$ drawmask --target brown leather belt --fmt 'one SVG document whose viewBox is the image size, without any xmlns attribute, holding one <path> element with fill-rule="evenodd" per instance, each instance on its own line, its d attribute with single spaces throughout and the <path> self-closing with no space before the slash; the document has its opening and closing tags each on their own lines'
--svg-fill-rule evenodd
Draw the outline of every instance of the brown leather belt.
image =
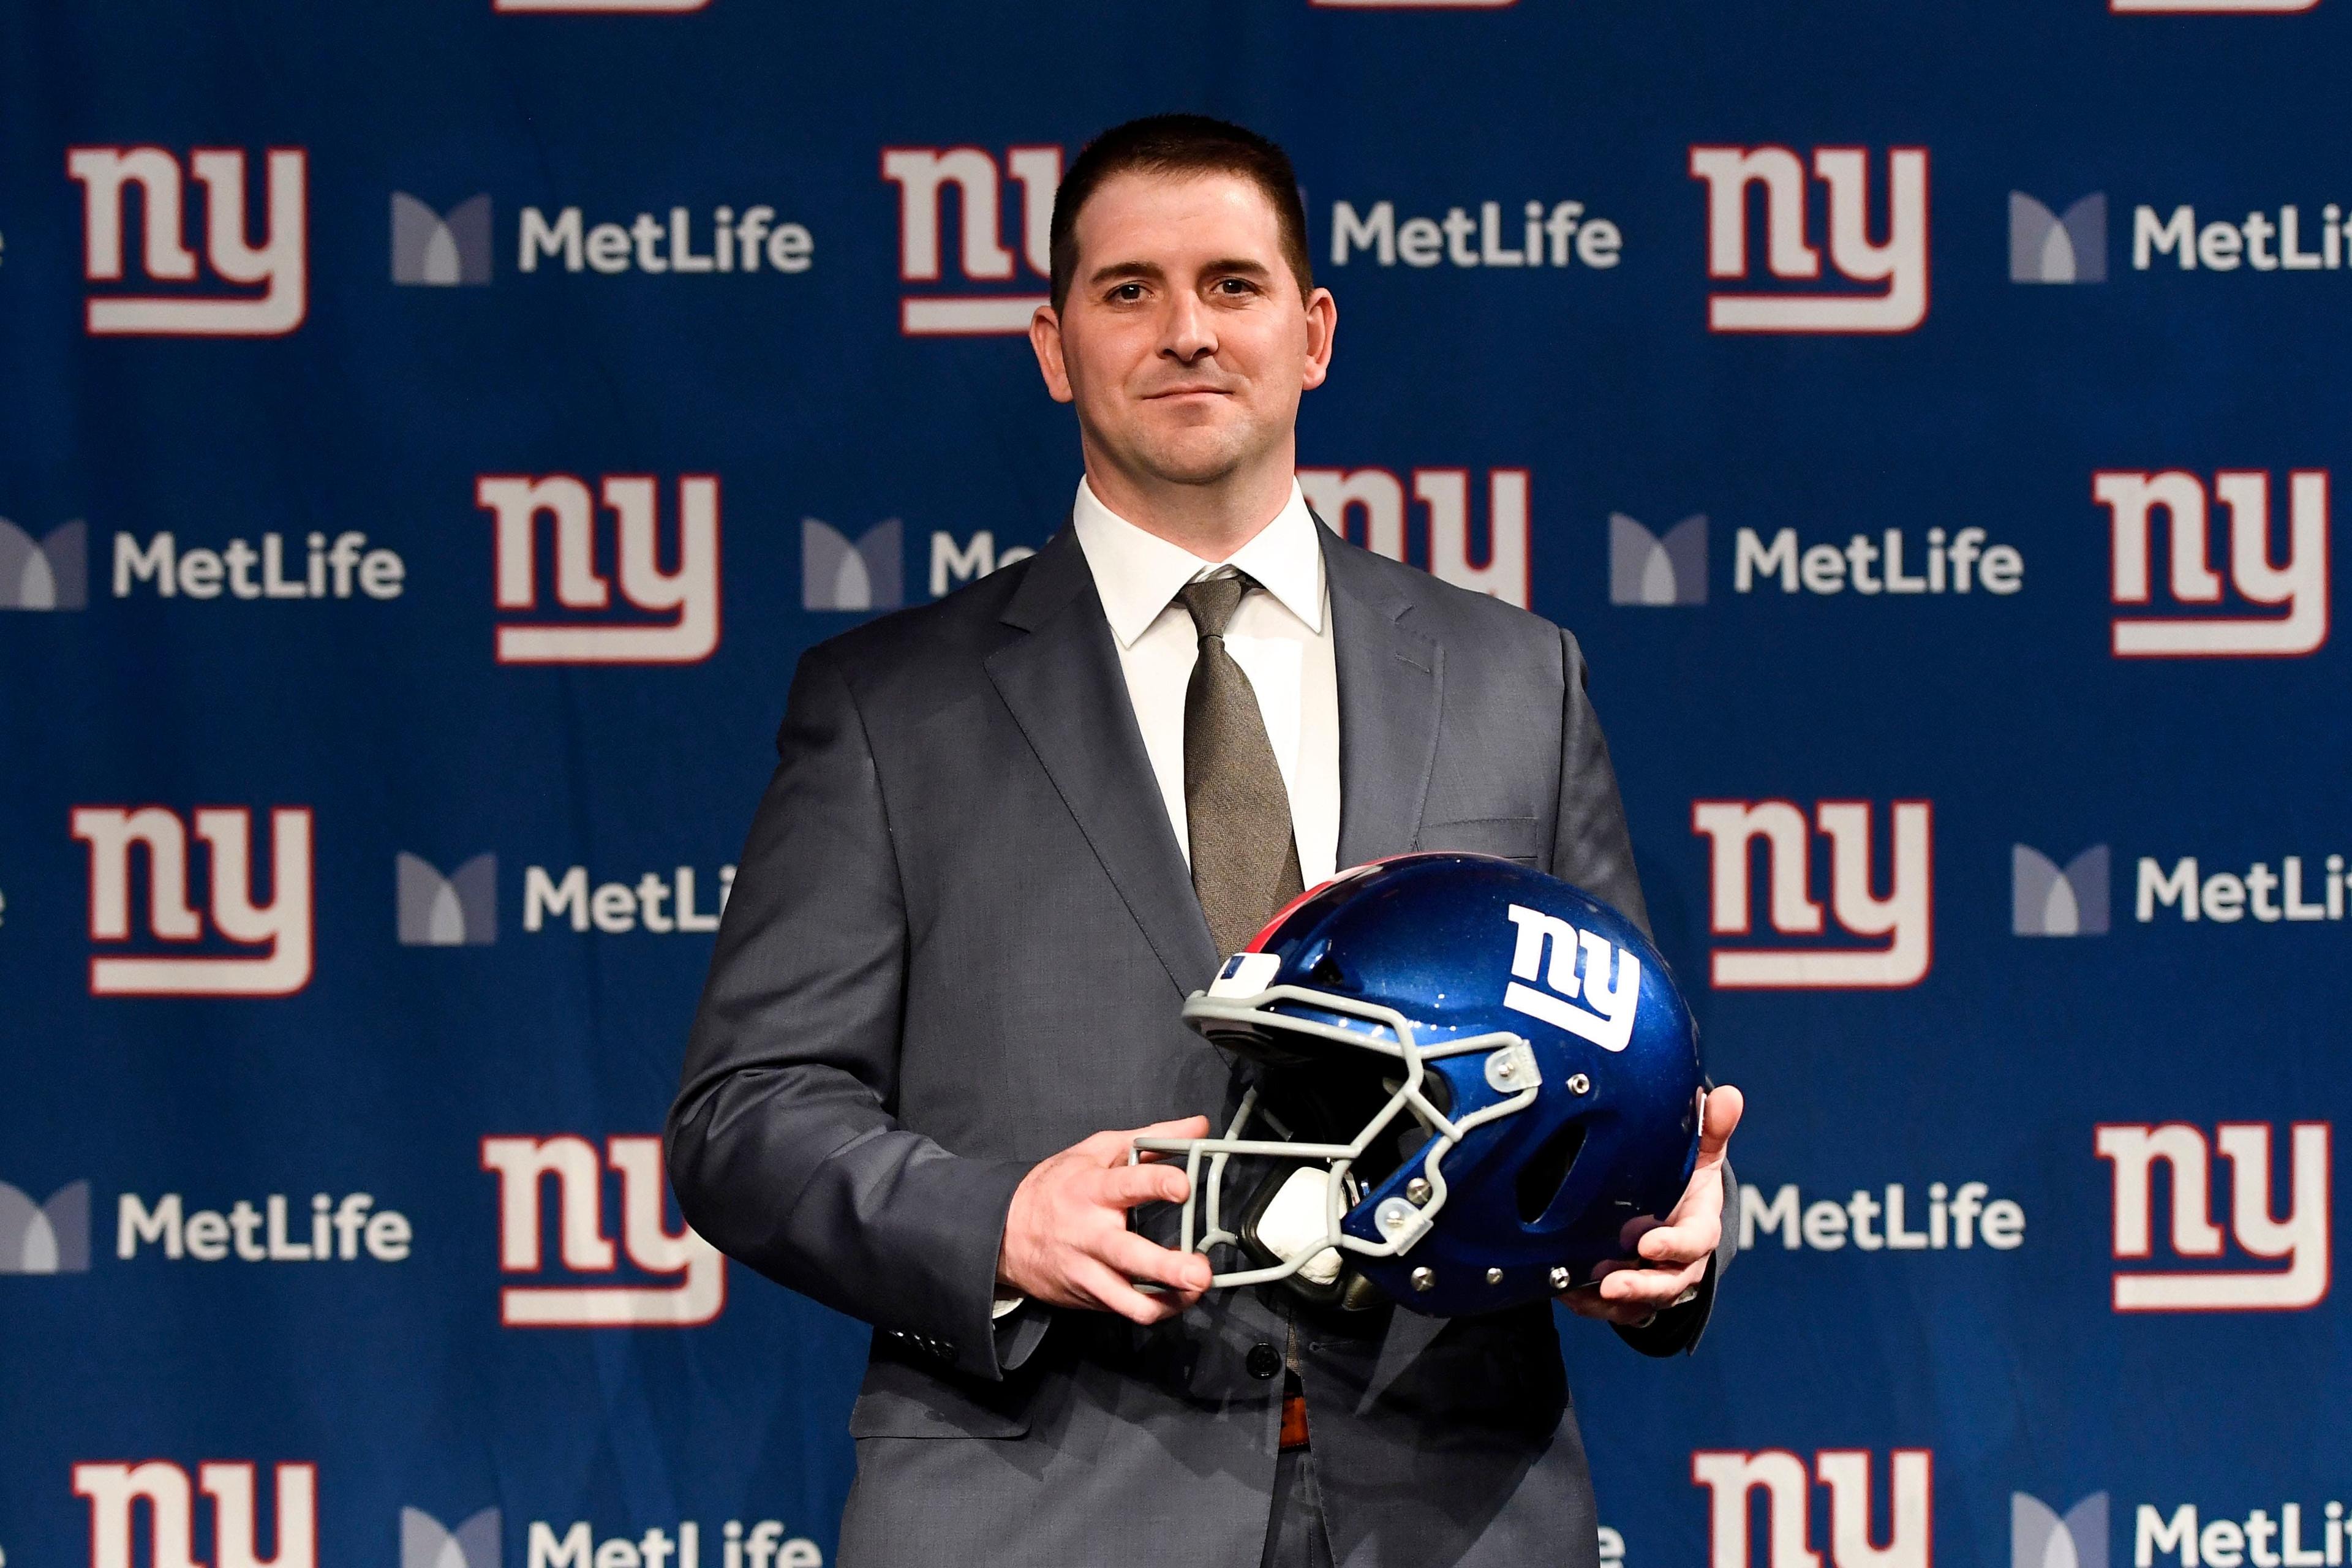
<svg viewBox="0 0 2352 1568">
<path fill-rule="evenodd" d="M 1302 1394 L 1289 1394 L 1283 1398 L 1279 1448 L 1286 1451 L 1308 1447 L 1308 1430 L 1306 1402 Z"/>
</svg>

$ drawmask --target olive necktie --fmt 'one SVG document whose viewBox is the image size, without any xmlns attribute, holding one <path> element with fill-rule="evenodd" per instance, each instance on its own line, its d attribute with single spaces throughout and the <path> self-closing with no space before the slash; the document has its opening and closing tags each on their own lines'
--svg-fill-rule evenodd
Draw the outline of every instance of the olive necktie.
<svg viewBox="0 0 2352 1568">
<path fill-rule="evenodd" d="M 1220 955 L 1242 949 L 1276 910 L 1303 889 L 1287 795 L 1252 684 L 1224 647 L 1223 633 L 1244 593 L 1256 584 L 1235 572 L 1192 582 L 1177 593 L 1199 633 L 1199 656 L 1188 684 L 1184 711 L 1184 788 L 1192 880 Z"/>
</svg>

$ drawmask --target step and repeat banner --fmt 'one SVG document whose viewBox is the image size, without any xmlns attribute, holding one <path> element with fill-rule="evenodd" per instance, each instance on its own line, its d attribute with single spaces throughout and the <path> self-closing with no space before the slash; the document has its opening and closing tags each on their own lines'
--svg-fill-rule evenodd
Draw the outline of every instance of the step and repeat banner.
<svg viewBox="0 0 2352 1568">
<path fill-rule="evenodd" d="M 1241 119 L 1289 146 L 1340 324 L 1334 377 L 1304 408 L 1301 480 L 1354 539 L 1572 627 L 1589 652 L 1662 945 L 1696 1002 L 1713 1072 L 1747 1089 L 1740 1258 L 1696 1357 L 1654 1363 L 1580 1321 L 1562 1326 L 1613 1562 L 1635 1568 L 2337 1568 L 2352 1534 L 2346 1301 L 2331 1286 L 2352 932 L 2352 646 L 2332 630 L 2336 468 L 2352 457 L 2352 141 L 2336 122 L 2352 0 L 2061 0 L 1963 6 L 1244 3 L 824 8 L 740 0 L 493 0 L 213 6 L 5 0 L 0 37 L 0 1564 L 36 1568 L 808 1568 L 832 1560 L 866 1331 L 724 1260 L 676 1217 L 656 1136 L 795 658 L 814 642 L 1017 561 L 1061 526 L 1080 467 L 1069 413 L 1045 398 L 1025 342 L 1057 178 L 1090 132 L 1167 107 Z"/>
</svg>

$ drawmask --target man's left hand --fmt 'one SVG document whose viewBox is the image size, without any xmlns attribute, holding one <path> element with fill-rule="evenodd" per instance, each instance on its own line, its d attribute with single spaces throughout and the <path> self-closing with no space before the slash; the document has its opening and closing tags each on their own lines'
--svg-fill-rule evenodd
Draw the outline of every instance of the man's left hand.
<svg viewBox="0 0 2352 1568">
<path fill-rule="evenodd" d="M 1639 1237 L 1635 1258 L 1602 1265 L 1599 1281 L 1563 1293 L 1557 1299 L 1579 1315 L 1636 1327 L 1696 1291 L 1721 1239 L 1725 1200 L 1722 1173 L 1727 1142 L 1744 1110 L 1744 1098 L 1737 1088 L 1722 1086 L 1706 1092 L 1703 1104 L 1699 1148 L 1690 1183 L 1664 1223 Z"/>
</svg>

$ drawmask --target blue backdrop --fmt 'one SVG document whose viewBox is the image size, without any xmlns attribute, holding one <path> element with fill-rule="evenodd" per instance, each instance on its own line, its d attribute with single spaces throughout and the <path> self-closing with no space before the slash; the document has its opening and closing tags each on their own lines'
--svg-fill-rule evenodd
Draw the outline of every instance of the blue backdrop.
<svg viewBox="0 0 2352 1568">
<path fill-rule="evenodd" d="M 1563 1327 L 1612 1557 L 1641 1568 L 2340 1564 L 2352 1454 L 2331 1202 L 2347 985 L 2346 648 L 2329 634 L 2352 197 L 2336 102 L 2352 0 L 1919 7 L 1647 5 L 782 7 L 738 0 L 202 7 L 4 0 L 0 23 L 0 1561 L 24 1568 L 769 1568 L 831 1559 L 866 1331 L 713 1257 L 663 1207 L 652 1143 L 795 657 L 862 616 L 943 594 L 1056 528 L 1079 471 L 1074 431 L 1022 342 L 1054 180 L 1095 129 L 1170 106 L 1239 118 L 1289 146 L 1340 324 L 1336 371 L 1301 420 L 1309 491 L 1358 538 L 1560 621 L 1587 647 L 1662 944 L 1694 998 L 1715 1075 L 1747 1089 L 1745 1252 L 1695 1359 L 1654 1364 L 1585 1323 Z"/>
</svg>

